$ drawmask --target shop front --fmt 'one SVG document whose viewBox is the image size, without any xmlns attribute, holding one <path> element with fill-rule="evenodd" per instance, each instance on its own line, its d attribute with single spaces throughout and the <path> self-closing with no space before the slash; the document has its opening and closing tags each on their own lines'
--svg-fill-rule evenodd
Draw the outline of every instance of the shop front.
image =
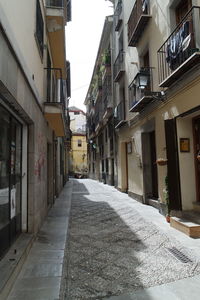
<svg viewBox="0 0 200 300">
<path fill-rule="evenodd" d="M 22 193 L 21 189 L 22 150 L 22 126 L 5 108 L 0 105 L 0 258 L 10 246 L 16 238 L 21 232 L 21 210 L 22 212 L 21 197 Z"/>
</svg>

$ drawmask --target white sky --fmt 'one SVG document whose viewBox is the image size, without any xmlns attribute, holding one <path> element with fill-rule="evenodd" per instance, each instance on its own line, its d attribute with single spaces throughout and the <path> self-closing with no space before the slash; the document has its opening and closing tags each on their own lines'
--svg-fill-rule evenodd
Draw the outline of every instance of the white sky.
<svg viewBox="0 0 200 300">
<path fill-rule="evenodd" d="M 91 78 L 94 66 L 99 44 L 105 19 L 105 16 L 113 14 L 112 4 L 110 1 L 102 0 L 72 0 L 72 21 L 66 24 L 66 50 L 67 60 L 69 60 L 71 64 L 71 98 L 68 106 L 76 106 L 85 111 L 85 107 L 83 103 L 85 99 Z"/>
</svg>

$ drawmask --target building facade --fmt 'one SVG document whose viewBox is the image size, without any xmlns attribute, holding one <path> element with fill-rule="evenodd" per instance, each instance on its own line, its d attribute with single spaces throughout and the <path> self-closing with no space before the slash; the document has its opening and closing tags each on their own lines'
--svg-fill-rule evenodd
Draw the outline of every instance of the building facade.
<svg viewBox="0 0 200 300">
<path fill-rule="evenodd" d="M 49 209 L 54 202 L 55 197 L 59 194 L 67 178 L 67 158 L 66 141 L 69 124 L 65 116 L 68 96 L 67 85 L 67 75 L 65 45 L 65 25 L 70 19 L 70 5 L 69 1 L 32 0 L 28 1 L 9 1 L 0 0 L 0 242 L 0 258 L 22 232 L 37 233 Z"/>
<path fill-rule="evenodd" d="M 199 133 L 200 103 L 198 95 L 200 78 L 199 73 L 199 36 L 200 21 L 199 16 L 200 2 L 187 0 L 170 0 L 166 1 L 144 0 L 128 1 L 115 0 L 114 5 L 114 14 L 113 21 L 111 58 L 112 80 L 112 96 L 114 123 L 115 151 L 114 162 L 117 172 L 117 187 L 143 203 L 153 205 L 161 209 L 167 205 L 174 214 L 190 210 L 198 210 L 200 201 L 199 182 Z M 85 102 L 89 110 L 88 115 L 92 114 L 88 104 L 89 94 Z M 94 134 L 96 139 L 98 134 L 95 127 Z"/>
<path fill-rule="evenodd" d="M 80 178 L 88 176 L 87 155 L 86 129 L 86 116 L 85 112 L 78 108 L 74 106 L 70 107 L 69 108 L 70 124 L 70 128 L 72 136 L 71 141 L 71 145 L 69 165 L 69 169 L 70 175 Z"/>
<path fill-rule="evenodd" d="M 89 177 L 114 185 L 116 182 L 116 175 L 117 169 L 114 158 L 115 152 L 115 148 L 114 113 L 113 115 L 114 107 L 113 87 L 112 84 L 113 80 L 112 69 L 112 57 L 111 53 L 113 45 L 113 37 L 112 33 L 113 29 L 113 16 L 106 17 L 99 47 L 90 86 L 85 100 L 85 104 L 87 108 L 87 129 L 89 172 Z"/>
</svg>

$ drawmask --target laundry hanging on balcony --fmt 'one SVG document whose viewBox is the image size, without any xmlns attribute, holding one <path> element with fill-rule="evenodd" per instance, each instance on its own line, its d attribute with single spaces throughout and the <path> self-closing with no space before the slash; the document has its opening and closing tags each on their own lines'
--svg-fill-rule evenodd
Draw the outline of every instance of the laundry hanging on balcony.
<svg viewBox="0 0 200 300">
<path fill-rule="evenodd" d="M 143 0 L 142 3 L 142 10 L 144 13 L 147 8 L 148 2 L 150 0 Z"/>
<path fill-rule="evenodd" d="M 180 28 L 177 33 L 174 34 L 169 40 L 167 46 L 167 55 L 166 60 L 171 70 L 174 70 L 182 64 L 190 55 L 188 49 L 189 51 L 189 47 L 191 40 L 191 34 L 189 31 L 189 21 L 186 21 Z"/>
</svg>

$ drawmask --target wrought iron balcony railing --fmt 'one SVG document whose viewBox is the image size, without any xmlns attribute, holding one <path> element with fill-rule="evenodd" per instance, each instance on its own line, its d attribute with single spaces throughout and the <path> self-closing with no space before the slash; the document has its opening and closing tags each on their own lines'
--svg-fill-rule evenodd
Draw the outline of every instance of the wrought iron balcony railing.
<svg viewBox="0 0 200 300">
<path fill-rule="evenodd" d="M 61 69 L 55 68 L 47 68 L 45 69 L 46 73 L 47 83 L 46 88 L 47 86 L 46 95 L 46 103 L 59 104 L 65 105 L 65 102 L 67 95 L 66 96 L 67 90 L 66 85 L 66 81 L 62 79 L 62 73 Z"/>
<path fill-rule="evenodd" d="M 139 112 L 147 106 L 153 99 L 153 93 L 152 82 L 153 84 L 152 75 L 152 68 L 147 67 L 149 68 L 141 68 L 130 85 L 129 86 L 129 111 L 132 112 Z"/>
<path fill-rule="evenodd" d="M 123 126 L 123 125 L 125 122 L 125 103 L 126 102 L 122 101 L 115 107 L 115 114 L 114 112 L 115 122 L 115 128 L 119 128 L 119 127 Z"/>
<path fill-rule="evenodd" d="M 87 110 L 89 111 L 87 111 L 89 115 L 93 113 L 94 111 L 94 101 L 95 100 L 91 99 L 87 107 Z"/>
<path fill-rule="evenodd" d="M 100 127 L 101 129 L 103 117 L 103 112 L 102 101 L 97 101 L 97 103 L 95 105 L 95 113 L 94 120 L 95 126 L 95 130 L 98 130 Z M 102 100 L 101 98 L 100 100 Z"/>
<path fill-rule="evenodd" d="M 114 14 L 114 25 L 115 31 L 118 31 L 122 23 L 122 16 L 121 18 L 122 10 L 122 0 L 119 0 L 116 7 Z"/>
<path fill-rule="evenodd" d="M 94 121 L 95 126 L 96 128 L 99 123 L 100 117 L 99 119 L 99 115 L 98 111 L 95 115 L 94 120 Z"/>
<path fill-rule="evenodd" d="M 95 134 L 95 125 L 93 119 L 88 119 L 87 124 L 88 135 L 91 136 L 94 132 Z"/>
<path fill-rule="evenodd" d="M 103 107 L 104 114 L 105 112 L 108 108 L 112 106 L 111 100 L 112 98 L 112 83 L 111 85 L 112 80 L 111 75 L 106 75 L 103 82 L 102 91 Z"/>
<path fill-rule="evenodd" d="M 113 71 L 114 79 L 115 82 L 118 82 L 120 78 L 121 78 L 125 71 L 124 58 L 124 51 L 122 50 L 121 49 L 114 63 L 114 67 Z"/>
<path fill-rule="evenodd" d="M 66 6 L 66 0 L 46 0 L 46 5 L 47 7 L 51 7 L 64 8 L 62 7 Z"/>
<path fill-rule="evenodd" d="M 161 47 L 158 51 L 159 82 L 161 87 L 168 87 L 172 84 L 178 79 L 186 72 L 200 62 L 200 7 L 193 6 L 189 12 L 185 16 Z"/>
<path fill-rule="evenodd" d="M 149 14 L 149 0 L 136 0 L 131 13 L 130 17 L 128 21 L 128 45 L 133 47 L 137 46 L 137 44 L 148 22 L 151 17 Z"/>
</svg>

